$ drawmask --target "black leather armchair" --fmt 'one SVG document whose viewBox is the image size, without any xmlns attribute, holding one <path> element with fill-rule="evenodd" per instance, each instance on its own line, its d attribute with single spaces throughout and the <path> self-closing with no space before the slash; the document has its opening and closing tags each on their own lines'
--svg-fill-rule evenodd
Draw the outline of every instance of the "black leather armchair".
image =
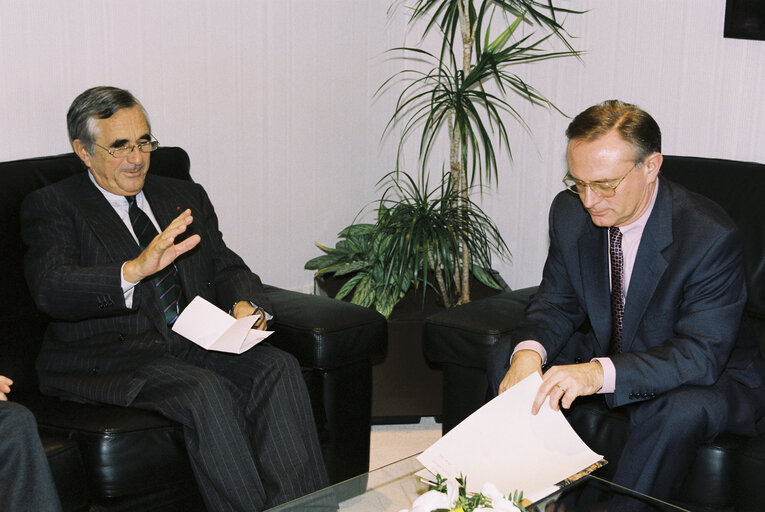
<svg viewBox="0 0 765 512">
<path fill-rule="evenodd" d="M 486 358 L 492 345 L 512 330 L 522 315 L 529 298 L 536 291 L 535 287 L 505 293 L 438 313 L 427 319 L 424 328 L 424 346 L 427 359 L 444 367 L 444 400 L 443 429 L 445 433 L 482 405 L 490 396 L 486 370 Z M 665 156 L 662 172 L 664 176 L 712 199 L 724 207 L 743 232 L 745 240 L 745 262 L 749 297 L 746 309 L 747 319 L 760 338 L 761 346 L 765 351 L 765 165 L 725 160 L 674 156 Z M 713 442 L 700 448 L 695 462 L 676 500 L 696 511 L 765 511 L 765 434 L 752 439 L 725 433 Z M 605 455 L 607 460 L 617 460 L 626 437 L 627 418 L 617 410 L 609 410 L 602 401 L 579 398 L 569 420 L 585 441 L 596 451 Z M 613 471 L 614 465 L 608 465 L 601 469 L 607 478 Z"/>
<path fill-rule="evenodd" d="M 184 446 L 180 425 L 151 412 L 127 408 L 80 404 L 40 395 L 34 365 L 48 319 L 34 308 L 22 272 L 23 247 L 20 235 L 19 212 L 21 201 L 30 191 L 85 170 L 78 158 L 70 154 L 0 163 L 0 238 L 2 245 L 0 260 L 0 373 L 15 380 L 11 398 L 33 410 L 65 510 L 115 511 L 120 510 L 203 510 Z M 368 471 L 371 410 L 371 360 L 385 351 L 387 336 L 385 319 L 375 311 L 340 301 L 265 286 L 277 320 L 269 342 L 295 355 L 303 368 L 328 472 L 333 484 Z M 161 148 L 152 154 L 151 172 L 190 180 L 188 155 L 180 148 Z"/>
</svg>

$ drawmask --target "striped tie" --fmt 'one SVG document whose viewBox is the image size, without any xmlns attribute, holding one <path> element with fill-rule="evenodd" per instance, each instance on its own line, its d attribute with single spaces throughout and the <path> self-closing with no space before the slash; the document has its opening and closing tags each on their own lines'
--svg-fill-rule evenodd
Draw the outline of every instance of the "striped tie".
<svg viewBox="0 0 765 512">
<path fill-rule="evenodd" d="M 174 263 L 150 276 L 157 291 L 167 324 L 172 325 L 179 315 L 179 303 L 182 291 L 177 275 L 177 269 Z M 135 196 L 126 196 L 129 207 L 129 217 L 135 234 L 138 240 L 141 249 L 145 249 L 158 234 L 155 227 L 145 212 L 138 207 Z"/>
</svg>

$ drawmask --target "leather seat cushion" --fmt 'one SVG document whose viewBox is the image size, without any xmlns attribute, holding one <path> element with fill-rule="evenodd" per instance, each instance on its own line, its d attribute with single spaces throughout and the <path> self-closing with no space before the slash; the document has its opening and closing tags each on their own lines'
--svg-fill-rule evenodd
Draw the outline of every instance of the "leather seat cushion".
<svg viewBox="0 0 765 512">
<path fill-rule="evenodd" d="M 264 288 L 273 307 L 276 320 L 276 332 L 269 340 L 276 346 L 296 356 L 302 366 L 323 370 L 328 370 L 367 360 L 371 357 L 385 353 L 387 336 L 387 322 L 375 310 L 332 299 L 286 290 L 271 286 L 265 284 Z M 302 318 L 299 325 L 284 322 L 280 317 Z"/>
<path fill-rule="evenodd" d="M 110 406 L 81 404 L 61 401 L 54 398 L 40 396 L 35 401 L 27 400 L 26 404 L 35 413 L 41 433 L 68 437 L 78 446 L 84 465 L 93 474 L 88 474 L 90 496 L 108 498 L 145 493 L 168 487 L 182 485 L 194 481 L 184 444 L 181 425 L 152 412 L 129 408 Z"/>
<path fill-rule="evenodd" d="M 424 351 L 428 360 L 435 363 L 453 363 L 476 368 L 486 368 L 485 358 L 488 351 L 499 339 L 513 328 L 521 318 L 531 295 L 536 291 L 537 286 L 524 289 L 502 293 L 465 304 L 455 308 L 446 309 L 427 318 L 424 327 Z"/>
</svg>

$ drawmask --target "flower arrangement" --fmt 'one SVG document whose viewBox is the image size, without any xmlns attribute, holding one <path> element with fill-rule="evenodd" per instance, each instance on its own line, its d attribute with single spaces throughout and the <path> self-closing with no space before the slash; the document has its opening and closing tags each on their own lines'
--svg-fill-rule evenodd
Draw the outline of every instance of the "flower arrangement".
<svg viewBox="0 0 765 512">
<path fill-rule="evenodd" d="M 488 511 L 507 512 L 527 512 L 522 502 L 524 493 L 516 491 L 510 496 L 503 496 L 496 486 L 488 482 L 483 485 L 480 493 L 469 495 L 466 490 L 466 478 L 462 475 L 456 479 L 445 479 L 437 474 L 435 484 L 430 484 L 430 490 L 422 495 L 413 502 L 411 509 L 400 512 L 484 512 Z"/>
</svg>

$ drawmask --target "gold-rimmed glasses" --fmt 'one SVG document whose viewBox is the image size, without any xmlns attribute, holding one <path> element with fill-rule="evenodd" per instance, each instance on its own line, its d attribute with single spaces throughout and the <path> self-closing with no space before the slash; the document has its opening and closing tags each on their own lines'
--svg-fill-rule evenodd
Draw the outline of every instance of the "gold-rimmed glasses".
<svg viewBox="0 0 765 512">
<path fill-rule="evenodd" d="M 145 141 L 132 145 L 126 145 L 115 148 L 108 148 L 96 143 L 94 145 L 108 152 L 113 158 L 124 158 L 131 154 L 136 147 L 142 153 L 151 153 L 159 147 L 159 141 L 155 139 L 152 140 Z"/>
<path fill-rule="evenodd" d="M 604 198 L 613 197 L 616 193 L 617 188 L 631 171 L 643 162 L 639 161 L 634 163 L 632 167 L 620 178 L 609 180 L 605 180 L 589 182 L 577 179 L 567 173 L 562 180 L 568 191 L 578 195 L 583 195 L 588 187 L 591 191 L 599 196 Z"/>
</svg>

